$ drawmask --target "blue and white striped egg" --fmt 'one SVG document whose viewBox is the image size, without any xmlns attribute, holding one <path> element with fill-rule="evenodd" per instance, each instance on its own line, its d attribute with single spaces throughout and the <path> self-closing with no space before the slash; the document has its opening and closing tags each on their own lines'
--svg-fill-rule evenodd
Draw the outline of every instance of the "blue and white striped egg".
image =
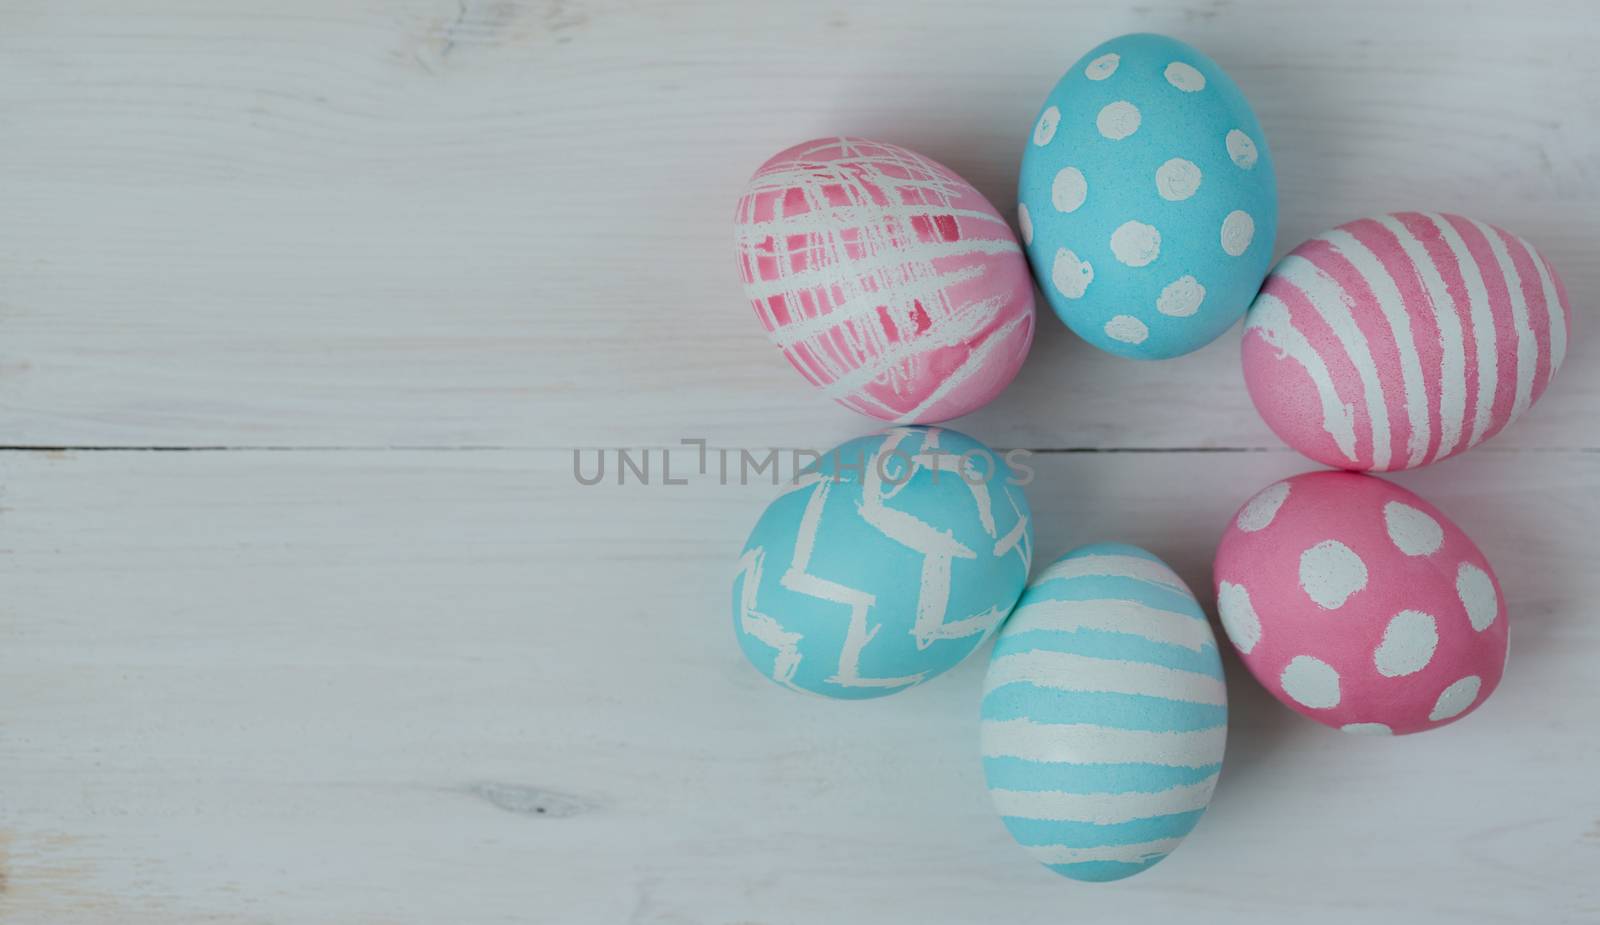
<svg viewBox="0 0 1600 925">
<path fill-rule="evenodd" d="M 1276 232 L 1278 208 L 1273 166 L 1262 129 L 1240 90 L 1220 67 L 1195 48 L 1162 35 L 1134 34 L 1111 39 L 1087 53 L 1059 80 L 1036 116 L 1020 167 L 1018 218 L 1030 266 L 1051 307 L 1073 331 L 1102 350 L 1131 358 L 1160 359 L 1186 354 L 1214 340 L 1244 314 L 1269 267 Z"/>
<path fill-rule="evenodd" d="M 1030 585 L 999 634 L 987 672 L 981 710 L 981 743 L 986 781 L 995 806 L 1011 835 L 1043 864 L 1070 878 L 1088 881 L 1113 881 L 1139 872 L 1165 858 L 1194 827 L 1208 805 L 1221 768 L 1227 731 L 1226 690 L 1215 638 L 1206 617 L 1186 584 L 1161 560 L 1139 547 L 1105 542 L 1076 549 L 1052 564 Z"/>
<path fill-rule="evenodd" d="M 948 670 L 978 648 L 1004 620 L 1025 587 L 1031 563 L 1033 525 L 1019 475 L 1001 456 L 967 435 L 938 427 L 902 427 L 847 442 L 827 453 L 772 502 L 749 535 L 732 589 L 732 615 L 737 638 L 747 658 L 764 674 L 783 686 L 838 698 L 855 699 L 888 695 Z"/>
</svg>

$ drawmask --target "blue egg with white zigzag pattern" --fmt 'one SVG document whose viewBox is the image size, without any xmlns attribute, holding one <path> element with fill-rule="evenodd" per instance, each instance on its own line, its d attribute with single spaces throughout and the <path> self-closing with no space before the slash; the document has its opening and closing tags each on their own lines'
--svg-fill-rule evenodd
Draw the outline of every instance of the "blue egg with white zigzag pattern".
<svg viewBox="0 0 1600 925">
<path fill-rule="evenodd" d="M 1270 265 L 1278 214 L 1274 169 L 1263 132 L 1240 89 L 1216 63 L 1193 47 L 1162 35 L 1134 34 L 1111 39 L 1087 53 L 1057 82 L 1034 119 L 1020 167 L 1018 219 L 1030 266 L 1051 307 L 1072 330 L 1098 348 L 1127 358 L 1152 359 L 1175 357 L 1203 347 L 1232 326 L 1250 305 Z"/>
<path fill-rule="evenodd" d="M 898 427 L 877 435 L 852 440 L 826 453 L 768 506 L 745 544 L 732 590 L 733 622 L 740 646 L 754 667 L 784 687 L 853 700 L 887 695 L 944 672 L 973 652 L 1003 621 L 1024 589 L 1031 563 L 1033 523 L 1021 484 L 1030 474 L 964 433 L 937 427 Z"/>
<path fill-rule="evenodd" d="M 1084 546 L 1058 559 L 1029 586 L 999 634 L 987 672 L 981 710 L 982 763 L 991 797 L 1009 833 L 1044 865 L 1070 878 L 1087 881 L 1116 881 L 1160 862 L 1192 830 L 1209 803 L 1221 767 L 1226 739 L 1227 709 L 1223 672 L 1212 628 L 1186 584 L 1161 560 L 1139 547 L 1109 543 Z"/>
</svg>

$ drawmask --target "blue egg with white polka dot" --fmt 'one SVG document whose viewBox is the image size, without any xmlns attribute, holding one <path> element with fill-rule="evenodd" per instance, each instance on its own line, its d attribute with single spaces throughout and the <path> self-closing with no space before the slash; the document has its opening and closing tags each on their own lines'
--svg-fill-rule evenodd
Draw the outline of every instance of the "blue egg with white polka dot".
<svg viewBox="0 0 1600 925">
<path fill-rule="evenodd" d="M 1159 34 L 1130 34 L 1107 41 L 1083 56 L 1059 81 L 1041 106 L 1028 138 L 1020 172 L 1018 220 L 1030 265 L 1051 307 L 1074 332 L 1101 349 L 1130 358 L 1163 359 L 1190 353 L 1215 339 L 1242 317 L 1258 290 L 1270 265 L 1277 224 L 1277 196 L 1272 163 L 1262 128 L 1236 84 L 1216 63 L 1189 45 Z"/>
</svg>

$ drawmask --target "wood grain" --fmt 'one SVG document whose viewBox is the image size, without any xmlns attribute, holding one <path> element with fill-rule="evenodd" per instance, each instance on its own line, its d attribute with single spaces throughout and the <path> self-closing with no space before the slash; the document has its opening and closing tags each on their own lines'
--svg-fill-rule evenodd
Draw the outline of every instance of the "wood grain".
<svg viewBox="0 0 1600 925">
<path fill-rule="evenodd" d="M 1075 922 L 1144 921 L 1168 911 L 1202 923 L 1290 915 L 1310 923 L 1386 914 L 1418 921 L 1584 920 L 1596 911 L 1600 832 L 1593 671 L 1600 635 L 1582 602 L 1600 597 L 1590 513 L 1567 500 L 1600 492 L 1600 454 L 1471 454 L 1399 479 L 1449 511 L 1490 555 L 1507 591 L 1516 652 L 1501 690 L 1466 722 L 1394 742 L 1354 739 L 1303 721 L 1264 694 L 1230 656 L 1231 743 L 1216 802 L 1188 844 L 1143 878 L 1107 890 L 1062 882 L 1012 844 L 988 805 L 975 749 L 981 655 L 938 680 L 882 701 L 849 704 L 793 695 L 749 669 L 733 642 L 726 602 L 733 561 L 770 485 L 577 486 L 566 453 L 373 452 L 8 454 L 4 460 L 0 682 L 7 922 L 569 922 L 1040 921 L 1070 905 Z M 1209 604 L 1209 552 L 1233 508 L 1256 487 L 1306 466 L 1291 452 L 1237 454 L 1039 454 L 1031 487 L 1041 557 L 1104 536 L 1144 544 L 1168 558 Z"/>
<path fill-rule="evenodd" d="M 817 134 L 858 133 L 911 146 L 956 168 L 1010 214 L 1019 152 L 1038 102 L 1071 60 L 1103 37 L 1131 30 L 1165 31 L 1203 47 L 1234 75 L 1257 109 L 1277 162 L 1283 211 L 1278 252 L 1329 226 L 1367 213 L 1406 208 L 1462 211 L 1527 236 L 1559 267 L 1586 323 L 1588 294 L 1599 290 L 1600 65 L 1589 52 L 1595 12 L 1580 0 L 1494 7 L 1377 2 L 1330 5 L 1230 2 L 1115 7 L 1097 2 L 806 4 L 619 0 L 370 4 L 291 0 L 258 9 L 194 2 L 10 3 L 0 6 L 0 203 L 0 443 L 36 445 L 598 446 L 667 444 L 699 433 L 734 444 L 832 443 L 862 430 L 859 416 L 820 400 L 767 342 L 741 294 L 732 256 L 731 211 L 746 177 L 770 153 Z M 1251 410 L 1238 370 L 1236 333 L 1183 360 L 1131 365 L 1088 348 L 1051 321 L 1019 382 L 994 405 L 960 423 L 988 441 L 1024 446 L 1271 446 L 1276 442 Z M 1594 446 L 1600 374 L 1580 335 L 1552 392 L 1499 446 Z"/>
<path fill-rule="evenodd" d="M 1589 357 L 1590 294 L 1600 290 L 1600 65 L 1591 52 L 1600 14 L 1581 0 L 1513 4 L 1007 1 L 983 4 L 609 0 L 285 0 L 263 5 L 174 0 L 0 0 L 0 923 L 758 923 L 1271 921 L 1578 922 L 1600 920 L 1600 737 L 1596 730 L 1600 368 Z M 1509 596 L 1515 654 L 1501 690 L 1466 722 L 1397 742 L 1346 738 L 1296 718 L 1229 661 L 1232 738 L 1217 801 L 1185 847 L 1140 879 L 1101 890 L 1060 881 L 1013 846 L 987 803 L 975 748 L 981 655 L 937 681 L 876 703 L 838 704 L 788 694 L 748 669 L 730 633 L 726 599 L 736 551 L 774 488 L 700 475 L 684 437 L 727 448 L 827 447 L 874 425 L 817 399 L 768 344 L 743 301 L 731 259 L 731 208 L 747 174 L 772 151 L 816 134 L 863 134 L 911 146 L 954 167 L 1009 212 L 1021 144 L 1038 101 L 1068 63 L 1101 39 L 1130 30 L 1164 31 L 1199 45 L 1229 70 L 1258 109 L 1278 165 L 1283 212 L 1278 250 L 1352 216 L 1405 207 L 1461 211 L 1524 234 L 1563 272 L 1580 317 L 1566 366 L 1542 402 L 1510 431 L 1465 456 L 1396 478 L 1454 516 L 1492 560 Z M 997 403 L 955 424 L 997 447 L 1031 447 L 1040 556 L 1102 538 L 1144 544 L 1170 560 L 1210 607 L 1209 559 L 1229 512 L 1263 484 L 1312 465 L 1279 445 L 1251 409 L 1238 372 L 1236 333 L 1184 360 L 1139 364 L 1095 353 L 1047 316 L 1023 376 Z M 643 484 L 577 483 L 572 448 L 666 447 L 685 485 Z"/>
</svg>

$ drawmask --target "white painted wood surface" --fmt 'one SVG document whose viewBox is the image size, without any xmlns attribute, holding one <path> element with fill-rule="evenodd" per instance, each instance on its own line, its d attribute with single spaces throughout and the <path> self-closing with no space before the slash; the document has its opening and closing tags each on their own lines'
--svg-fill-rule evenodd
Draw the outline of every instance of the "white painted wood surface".
<svg viewBox="0 0 1600 925">
<path fill-rule="evenodd" d="M 0 805 L 0 921 L 22 923 L 345 922 L 758 923 L 1268 921 L 1594 921 L 1600 918 L 1599 625 L 1600 371 L 1588 346 L 1600 235 L 1600 10 L 1580 0 L 1509 4 L 1199 2 L 791 3 L 596 0 L 227 3 L 0 0 Z M 1187 845 L 1148 874 L 1115 886 L 1073 885 L 1032 864 L 989 810 L 974 746 L 981 658 L 927 685 L 872 704 L 835 704 L 782 692 L 743 664 L 725 604 L 733 559 L 771 486 L 575 484 L 573 446 L 829 446 L 872 425 L 811 395 L 750 319 L 732 267 L 729 216 L 742 180 L 770 151 L 814 134 L 849 132 L 905 143 L 953 166 L 1006 208 L 1028 119 L 1059 71 L 1100 39 L 1131 30 L 1168 31 L 1212 53 L 1252 98 L 1273 145 L 1284 209 L 1278 248 L 1360 213 L 1411 207 L 1460 210 L 1526 235 L 1563 271 L 1581 317 L 1567 363 L 1546 399 L 1510 432 L 1465 456 L 1397 479 L 1449 511 L 1488 553 L 1509 593 L 1516 653 L 1502 689 L 1467 722 L 1401 741 L 1352 740 L 1294 717 L 1228 662 L 1234 722 L 1218 799 Z M 1001 400 L 956 425 L 997 446 L 1033 446 L 1040 556 L 1097 538 L 1148 544 L 1202 591 L 1226 515 L 1258 486 L 1311 465 L 1280 447 L 1248 406 L 1231 337 L 1185 360 L 1142 365 L 1095 354 L 1046 316 L 1029 366 Z"/>
</svg>

